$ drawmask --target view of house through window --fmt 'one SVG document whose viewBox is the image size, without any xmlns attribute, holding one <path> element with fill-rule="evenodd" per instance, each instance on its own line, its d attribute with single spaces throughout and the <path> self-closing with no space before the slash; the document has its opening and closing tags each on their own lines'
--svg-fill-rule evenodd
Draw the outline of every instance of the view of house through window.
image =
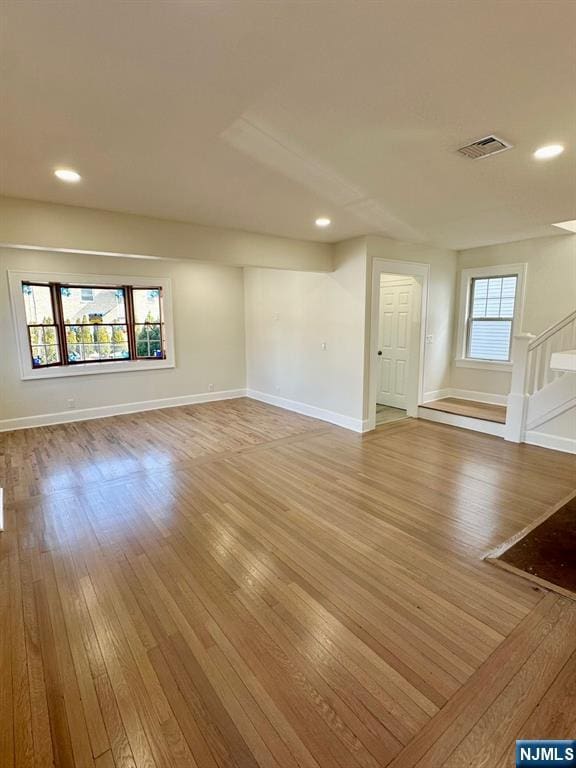
<svg viewBox="0 0 576 768">
<path fill-rule="evenodd" d="M 502 361 L 510 361 L 512 332 L 518 277 L 516 275 L 482 278 L 472 278 L 471 283 L 467 341 L 467 357 L 472 359 Z"/>
<path fill-rule="evenodd" d="M 60 291 L 62 311 L 66 338 L 67 355 L 69 363 L 99 361 L 113 359 L 130 359 L 129 350 L 124 288 L 94 288 L 90 289 L 61 286 Z"/>
<path fill-rule="evenodd" d="M 22 286 L 33 367 L 100 362 L 115 360 L 165 359 L 165 341 L 162 314 L 162 290 L 156 287 L 144 288 L 128 286 L 75 286 L 56 283 L 38 284 L 23 282 Z"/>
</svg>

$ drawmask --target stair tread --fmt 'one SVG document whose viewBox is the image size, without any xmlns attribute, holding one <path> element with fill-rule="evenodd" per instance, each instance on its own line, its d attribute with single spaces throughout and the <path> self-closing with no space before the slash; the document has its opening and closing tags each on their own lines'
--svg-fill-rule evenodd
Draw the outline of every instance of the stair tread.
<svg viewBox="0 0 576 768">
<path fill-rule="evenodd" d="M 504 424 L 506 421 L 506 414 L 507 408 L 504 406 L 457 398 L 449 397 L 423 403 L 420 407 L 472 418 Z"/>
</svg>

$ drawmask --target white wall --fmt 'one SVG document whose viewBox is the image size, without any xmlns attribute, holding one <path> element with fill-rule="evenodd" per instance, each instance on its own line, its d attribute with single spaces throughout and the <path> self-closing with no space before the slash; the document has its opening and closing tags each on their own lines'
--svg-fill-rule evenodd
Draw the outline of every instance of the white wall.
<svg viewBox="0 0 576 768">
<path fill-rule="evenodd" d="M 340 422 L 359 428 L 362 422 L 366 279 L 366 253 L 365 238 L 344 242 L 335 247 L 334 272 L 326 274 L 257 269 L 245 269 L 247 388 L 265 395 L 324 410 L 341 417 Z M 321 349 L 324 341 L 327 350 Z"/>
<path fill-rule="evenodd" d="M 352 420 L 348 425 L 360 429 L 370 416 L 369 385 L 370 377 L 371 275 L 372 259 L 376 257 L 431 264 L 430 275 L 427 333 L 432 335 L 432 343 L 426 347 L 424 378 L 426 391 L 443 389 L 449 384 L 456 268 L 456 254 L 450 250 L 370 236 L 338 244 L 335 249 L 335 271 L 328 275 L 247 268 L 245 277 L 247 358 L 247 388 L 265 394 L 270 401 L 287 401 L 325 410 L 340 418 L 339 423 Z M 327 343 L 326 352 L 321 349 L 322 341 Z"/>
<path fill-rule="evenodd" d="M 35 251 L 0 250 L 1 321 L 9 336 L 1 373 L 2 402 L 0 419 L 9 419 L 66 411 L 68 398 L 74 397 L 77 409 L 90 408 L 205 393 L 211 383 L 217 391 L 243 388 L 327 412 L 327 417 L 359 430 L 369 406 L 365 401 L 365 379 L 370 287 L 367 269 L 367 238 L 359 238 L 333 246 L 335 271 L 329 273 L 253 268 L 244 269 L 185 261 L 132 259 L 58 254 Z M 177 368 L 168 371 L 138 372 L 25 382 L 20 381 L 9 309 L 6 271 L 10 269 L 83 273 L 150 275 L 168 276 L 172 279 Z M 429 320 L 431 331 L 442 340 L 444 325 L 449 326 L 453 286 L 452 253 L 387 241 L 389 257 L 433 262 L 431 291 L 441 304 L 441 312 L 431 308 Z M 433 387 L 443 384 L 443 356 L 428 355 L 427 379 Z"/>
<path fill-rule="evenodd" d="M 449 385 L 450 378 L 456 282 L 456 252 L 423 244 L 408 243 L 377 236 L 369 236 L 367 240 L 369 261 L 368 282 L 371 283 L 372 267 L 372 259 L 377 258 L 395 261 L 417 262 L 430 265 L 430 278 L 426 327 L 426 334 L 431 337 L 431 342 L 426 344 L 424 366 L 424 387 L 425 399 L 430 399 L 431 393 L 444 389 Z M 367 418 L 370 405 L 366 389 L 365 408 L 365 418 Z M 366 387 L 369 381 L 369 373 L 367 369 L 366 378 Z M 367 285 L 367 292 L 371 296 L 371 285 Z"/>
<path fill-rule="evenodd" d="M 68 398 L 74 397 L 77 409 L 93 408 L 206 393 L 211 383 L 216 391 L 243 389 L 245 385 L 245 361 L 243 272 L 240 268 L 181 261 L 166 261 L 68 255 L 0 249 L 0 325 L 3 339 L 0 363 L 0 421 L 66 411 Z M 7 269 L 28 271 L 170 277 L 172 282 L 176 365 L 174 369 L 126 372 L 23 382 L 20 378 L 15 337 L 9 304 Z"/>
<path fill-rule="evenodd" d="M 16 244 L 39 247 L 45 249 L 69 249 L 144 255 L 165 258 L 193 260 L 237 266 L 266 266 L 275 268 L 330 271 L 332 267 L 332 246 L 326 243 L 303 241 L 235 230 L 211 227 L 128 214 L 4 197 L 0 197 L 0 244 Z"/>
<path fill-rule="evenodd" d="M 327 243 L 306 242 L 258 234 L 77 207 L 2 197 L 0 201 L 0 320 L 3 339 L 3 353 L 0 359 L 0 420 L 3 428 L 26 424 L 6 423 L 11 420 L 65 412 L 70 398 L 75 399 L 77 411 L 205 394 L 211 384 L 214 391 L 245 390 L 244 293 L 242 267 L 246 265 L 265 266 L 282 269 L 331 271 L 333 247 Z M 172 280 L 175 333 L 176 369 L 103 374 L 36 381 L 21 381 L 8 298 L 7 269 L 32 271 L 149 276 L 169 276 Z M 149 259 L 124 257 L 130 255 L 146 255 Z M 97 254 L 81 254 L 77 251 L 91 251 Z M 2 243 L 18 247 L 2 248 Z M 103 251 L 117 256 L 99 255 Z"/>
<path fill-rule="evenodd" d="M 0 239 L 61 247 L 145 252 L 169 259 L 146 260 L 0 248 L 0 321 L 3 337 L 3 353 L 0 359 L 0 421 L 66 412 L 68 399 L 73 396 L 78 410 L 205 394 L 211 384 L 216 392 L 247 388 L 281 405 L 302 406 L 311 413 L 360 430 L 370 415 L 369 403 L 372 264 L 374 258 L 430 264 L 430 276 L 426 330 L 432 341 L 425 348 L 424 391 L 428 397 L 445 388 L 506 394 L 510 375 L 453 367 L 457 280 L 457 255 L 452 251 L 421 244 L 406 243 L 372 235 L 331 246 L 200 227 L 118 214 L 4 199 L 0 204 Z M 173 289 L 176 369 L 111 374 L 21 382 L 8 296 L 7 269 L 36 271 L 171 277 Z M 574 308 L 576 293 L 576 235 L 525 241 L 464 251 L 458 255 L 459 268 L 522 262 L 528 263 L 524 330 L 538 333 Z"/>
<path fill-rule="evenodd" d="M 521 263 L 527 263 L 524 316 L 521 331 L 539 334 L 576 308 L 576 234 L 527 240 L 466 250 L 458 254 L 458 270 L 479 267 Z M 510 373 L 457 367 L 453 366 L 451 376 L 451 388 L 506 395 L 510 387 Z"/>
</svg>

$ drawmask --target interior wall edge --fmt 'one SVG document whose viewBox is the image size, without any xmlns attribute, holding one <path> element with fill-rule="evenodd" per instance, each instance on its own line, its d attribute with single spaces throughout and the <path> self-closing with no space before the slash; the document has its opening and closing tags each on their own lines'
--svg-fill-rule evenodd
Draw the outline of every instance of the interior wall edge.
<svg viewBox="0 0 576 768">
<path fill-rule="evenodd" d="M 252 399 L 256 400 L 307 416 L 331 423 L 344 428 L 357 432 L 362 432 L 367 431 L 368 425 L 366 420 L 358 419 L 321 408 L 302 402 L 295 401 L 250 389 L 246 389 L 246 396 Z"/>
</svg>

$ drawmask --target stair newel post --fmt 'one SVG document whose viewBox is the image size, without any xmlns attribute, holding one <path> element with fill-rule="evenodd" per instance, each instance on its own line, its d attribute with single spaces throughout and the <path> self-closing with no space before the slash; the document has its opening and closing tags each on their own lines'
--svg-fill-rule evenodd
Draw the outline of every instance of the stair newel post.
<svg viewBox="0 0 576 768">
<path fill-rule="evenodd" d="M 522 442 L 524 438 L 526 411 L 529 396 L 527 382 L 530 343 L 536 337 L 532 334 L 525 333 L 514 336 L 513 347 L 513 366 L 510 393 L 508 397 L 507 412 L 505 431 L 505 439 L 514 442 Z"/>
</svg>

